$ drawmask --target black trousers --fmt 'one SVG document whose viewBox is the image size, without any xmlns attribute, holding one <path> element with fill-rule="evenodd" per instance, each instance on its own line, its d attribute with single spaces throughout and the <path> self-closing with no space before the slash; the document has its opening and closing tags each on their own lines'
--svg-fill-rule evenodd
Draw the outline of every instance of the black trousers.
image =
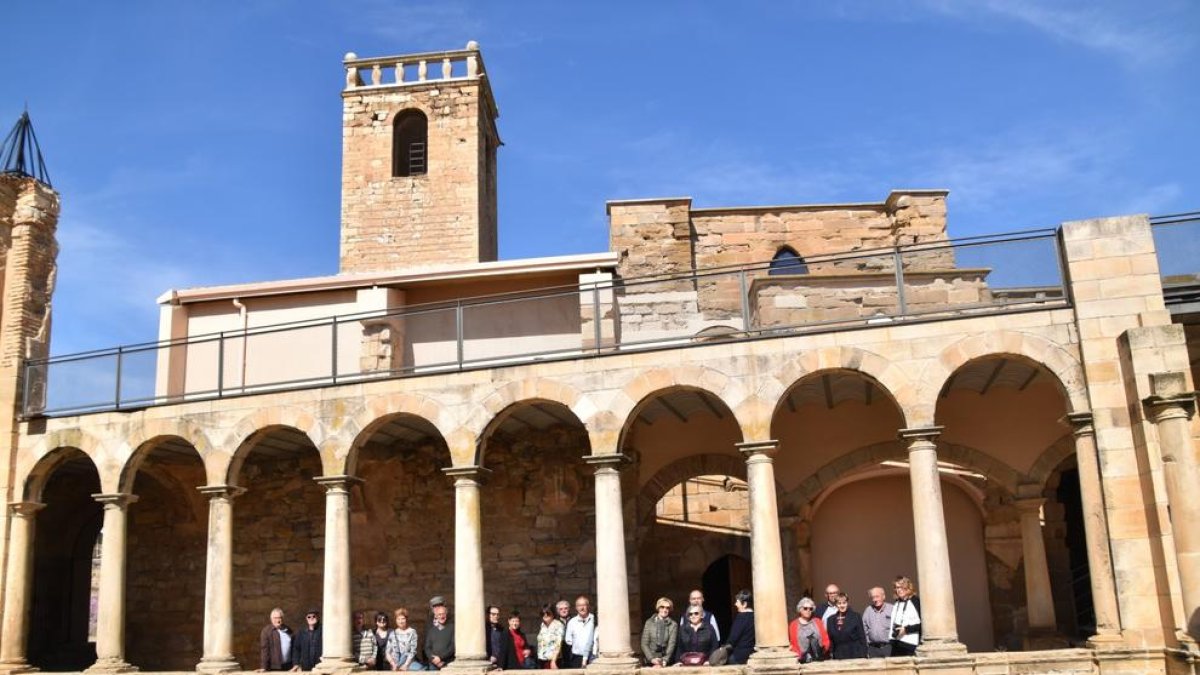
<svg viewBox="0 0 1200 675">
<path fill-rule="evenodd" d="M 891 643 L 891 656 L 895 657 L 910 656 L 914 656 L 916 653 L 916 646 L 897 640 L 893 640 Z"/>
<path fill-rule="evenodd" d="M 881 643 L 868 643 L 868 647 L 867 654 L 868 658 L 885 658 L 893 655 L 892 648 L 892 644 L 889 642 L 885 642 Z"/>
</svg>

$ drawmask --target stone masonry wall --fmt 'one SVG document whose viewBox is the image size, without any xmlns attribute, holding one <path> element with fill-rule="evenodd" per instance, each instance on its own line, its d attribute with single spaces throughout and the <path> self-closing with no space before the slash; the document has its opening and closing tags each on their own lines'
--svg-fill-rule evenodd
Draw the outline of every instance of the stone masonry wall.
<svg viewBox="0 0 1200 675">
<path fill-rule="evenodd" d="M 324 532 L 324 491 L 312 478 L 321 475 L 320 461 L 315 449 L 298 456 L 270 457 L 263 452 L 251 451 L 242 468 L 237 483 L 248 491 L 234 501 L 233 538 L 233 590 L 234 656 L 245 669 L 258 668 L 258 633 L 268 622 L 271 609 L 278 606 L 284 609 L 287 623 L 295 630 L 304 625 L 304 611 L 322 604 Z"/>
<path fill-rule="evenodd" d="M 134 492 L 140 499 L 129 507 L 127 581 L 127 603 L 134 611 L 127 613 L 127 659 L 144 671 L 181 671 L 194 669 L 203 654 L 203 622 L 198 620 L 204 613 L 205 573 L 207 545 L 207 501 L 195 488 L 206 483 L 202 465 L 198 459 L 186 464 L 143 465 L 135 479 Z"/>
<path fill-rule="evenodd" d="M 490 116 L 483 99 L 487 85 L 477 81 L 432 83 L 373 91 L 351 90 L 344 95 L 342 213 L 340 268 L 342 272 L 366 272 L 436 264 L 493 260 L 496 256 L 495 155 Z M 392 177 L 393 130 L 396 114 L 407 109 L 419 109 L 428 117 L 427 174 L 408 177 Z"/>
</svg>

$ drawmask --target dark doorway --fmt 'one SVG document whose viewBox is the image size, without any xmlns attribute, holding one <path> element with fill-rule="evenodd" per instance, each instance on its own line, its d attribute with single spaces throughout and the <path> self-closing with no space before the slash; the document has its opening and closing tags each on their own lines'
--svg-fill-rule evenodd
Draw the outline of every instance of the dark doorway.
<svg viewBox="0 0 1200 675">
<path fill-rule="evenodd" d="M 1084 528 L 1078 469 L 1073 467 L 1061 470 L 1059 485 L 1056 491 L 1056 499 L 1062 504 L 1065 529 L 1065 542 L 1070 566 L 1071 596 L 1074 608 L 1074 627 L 1079 638 L 1085 638 L 1094 634 L 1096 625 L 1087 553 L 1087 546 Z"/>
<path fill-rule="evenodd" d="M 704 572 L 701 585 L 705 598 L 705 608 L 712 612 L 718 624 L 722 639 L 728 635 L 733 616 L 733 595 L 741 589 L 751 589 L 751 572 L 750 563 L 742 557 L 734 555 L 726 555 L 713 562 Z"/>
</svg>

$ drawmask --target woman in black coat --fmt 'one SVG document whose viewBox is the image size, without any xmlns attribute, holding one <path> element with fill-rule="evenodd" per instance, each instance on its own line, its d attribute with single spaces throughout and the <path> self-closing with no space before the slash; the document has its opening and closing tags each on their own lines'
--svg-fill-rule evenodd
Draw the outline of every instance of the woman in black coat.
<svg viewBox="0 0 1200 675">
<path fill-rule="evenodd" d="M 710 655 L 717 646 L 715 634 L 710 624 L 704 620 L 703 610 L 694 606 L 689 606 L 686 611 L 686 620 L 679 631 L 677 642 L 675 663 L 680 664 L 683 659 L 683 655 L 689 653 L 703 653 L 703 663 L 707 663 Z"/>
<path fill-rule="evenodd" d="M 754 651 L 755 641 L 755 635 L 753 601 L 750 591 L 741 589 L 734 598 L 734 605 L 737 612 L 733 621 L 726 645 L 730 648 L 728 664 L 746 664 L 750 655 Z"/>
<path fill-rule="evenodd" d="M 861 615 L 850 608 L 847 596 L 842 592 L 836 596 L 836 604 L 837 612 L 829 617 L 826 623 L 826 629 L 828 633 L 831 645 L 832 658 L 837 660 L 863 658 L 867 658 L 867 646 L 863 621 Z"/>
</svg>

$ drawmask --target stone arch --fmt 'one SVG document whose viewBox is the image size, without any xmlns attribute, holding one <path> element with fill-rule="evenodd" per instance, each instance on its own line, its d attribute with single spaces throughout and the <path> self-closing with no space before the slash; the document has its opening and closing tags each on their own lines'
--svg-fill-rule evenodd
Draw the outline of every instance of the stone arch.
<svg viewBox="0 0 1200 675">
<path fill-rule="evenodd" d="M 573 387 L 562 382 L 545 378 L 528 378 L 523 380 L 510 382 L 492 391 L 475 406 L 470 417 L 462 426 L 475 437 L 482 439 L 487 428 L 494 427 L 495 419 L 507 410 L 511 411 L 514 404 L 524 401 L 537 400 L 560 404 L 567 408 L 576 418 L 585 423 L 585 417 L 579 408 L 579 404 L 583 399 L 581 393 Z"/>
<path fill-rule="evenodd" d="M 810 522 L 815 519 L 825 499 L 839 489 L 851 484 L 867 480 L 884 477 L 900 477 L 908 479 L 908 472 L 900 467 L 888 467 L 845 474 L 835 480 L 813 498 L 807 510 L 807 518 Z M 943 482 L 953 484 L 969 497 L 976 508 L 981 519 L 986 517 L 986 512 L 984 506 L 985 495 L 984 490 L 959 476 L 948 474 L 941 474 L 940 478 Z"/>
<path fill-rule="evenodd" d="M 1079 360 L 1067 350 L 1045 338 L 1033 334 L 1002 330 L 997 330 L 965 337 L 948 346 L 926 366 L 920 377 L 918 400 L 921 412 L 920 423 L 933 424 L 937 399 L 952 374 L 961 367 L 976 359 L 991 356 L 1011 357 L 1043 368 L 1053 375 L 1066 403 L 1069 413 L 1088 410 L 1085 377 Z"/>
<path fill-rule="evenodd" d="M 780 511 L 787 514 L 800 514 L 822 494 L 837 486 L 846 478 L 887 460 L 904 460 L 907 456 L 907 449 L 901 441 L 897 440 L 862 447 L 828 462 L 787 494 L 781 494 Z M 965 468 L 975 470 L 993 480 L 1009 494 L 1014 494 L 1021 477 L 1016 470 L 982 452 L 970 447 L 943 443 L 937 443 L 938 459 L 954 462 Z"/>
<path fill-rule="evenodd" d="M 235 424 L 228 436 L 230 445 L 236 444 L 236 450 L 228 456 L 228 466 L 214 466 L 209 475 L 221 475 L 223 484 L 236 485 L 233 481 L 240 473 L 241 466 L 247 454 L 261 434 L 273 428 L 289 427 L 303 433 L 308 439 L 321 452 L 322 466 L 328 468 L 336 465 L 336 460 L 328 457 L 326 452 L 322 450 L 324 437 L 312 412 L 296 406 L 277 406 L 258 409 L 242 418 Z"/>
<path fill-rule="evenodd" d="M 338 430 L 336 438 L 340 441 L 332 451 L 340 466 L 340 473 L 355 476 L 359 452 L 362 446 L 380 426 L 399 415 L 407 415 L 431 425 L 443 442 L 447 442 L 447 432 L 455 428 L 454 422 L 446 407 L 434 399 L 413 393 L 397 392 L 366 399 L 362 410 Z M 338 457 L 340 448 L 345 448 L 345 456 Z"/>
<path fill-rule="evenodd" d="M 43 446 L 49 448 L 39 453 L 24 481 L 23 496 L 24 501 L 38 502 L 42 500 L 44 488 L 56 469 L 67 462 L 81 455 L 87 458 L 99 476 L 99 469 L 94 455 L 97 444 L 95 440 L 80 434 L 62 434 L 55 431 L 52 435 L 58 437 L 45 439 Z M 89 446 L 90 452 L 82 446 Z M 86 438 L 91 442 L 81 442 Z"/>
<path fill-rule="evenodd" d="M 649 518 L 653 516 L 657 502 L 680 482 L 696 476 L 709 475 L 726 475 L 746 480 L 746 467 L 745 462 L 729 455 L 701 454 L 681 458 L 662 468 L 642 486 L 638 493 L 636 511 L 639 525 L 644 525 Z"/>
<path fill-rule="evenodd" d="M 875 383 L 893 403 L 906 423 L 910 420 L 910 409 L 915 401 L 916 388 L 904 370 L 888 359 L 876 353 L 856 347 L 843 346 L 808 350 L 786 361 L 771 374 L 764 375 L 756 393 L 758 398 L 765 401 L 774 401 L 772 408 L 772 419 L 784 403 L 785 396 L 789 390 L 803 379 L 823 371 L 837 370 L 854 371 Z"/>
<path fill-rule="evenodd" d="M 542 403 L 559 406 L 566 409 L 566 414 L 570 416 L 570 421 L 563 420 L 562 425 L 574 424 L 586 433 L 587 429 L 577 415 L 565 404 L 555 400 L 538 397 L 514 401 L 499 411 L 485 427 L 478 437 L 476 451 L 475 462 L 480 465 L 485 465 L 486 459 L 486 450 L 493 433 L 512 415 L 523 405 Z M 590 446 L 584 454 L 591 454 Z M 591 441 L 591 436 L 587 435 L 589 446 Z"/>
<path fill-rule="evenodd" d="M 123 464 L 118 481 L 118 492 L 131 492 L 136 475 L 149 454 L 159 442 L 171 438 L 176 438 L 185 442 L 195 450 L 208 475 L 208 462 L 205 460 L 213 454 L 207 436 L 193 423 L 186 418 L 148 420 L 134 428 L 129 444 L 133 451 Z"/>
<path fill-rule="evenodd" d="M 656 368 L 640 374 L 626 384 L 608 407 L 608 420 L 620 420 L 621 424 L 617 447 L 622 447 L 626 433 L 643 407 L 649 404 L 656 394 L 664 393 L 672 389 L 689 389 L 712 395 L 728 409 L 736 422 L 740 439 L 744 441 L 748 434 L 747 430 L 754 427 L 754 420 L 746 418 L 747 407 L 751 394 L 741 382 L 715 369 L 699 366 L 683 366 L 676 368 Z M 589 430 L 602 428 L 595 419 L 601 411 L 597 410 L 582 418 Z"/>
<path fill-rule="evenodd" d="M 1067 433 L 1045 449 L 1028 472 L 1028 480 L 1036 484 L 1044 489 L 1050 477 L 1066 459 L 1074 455 L 1076 451 L 1074 434 Z"/>
</svg>

